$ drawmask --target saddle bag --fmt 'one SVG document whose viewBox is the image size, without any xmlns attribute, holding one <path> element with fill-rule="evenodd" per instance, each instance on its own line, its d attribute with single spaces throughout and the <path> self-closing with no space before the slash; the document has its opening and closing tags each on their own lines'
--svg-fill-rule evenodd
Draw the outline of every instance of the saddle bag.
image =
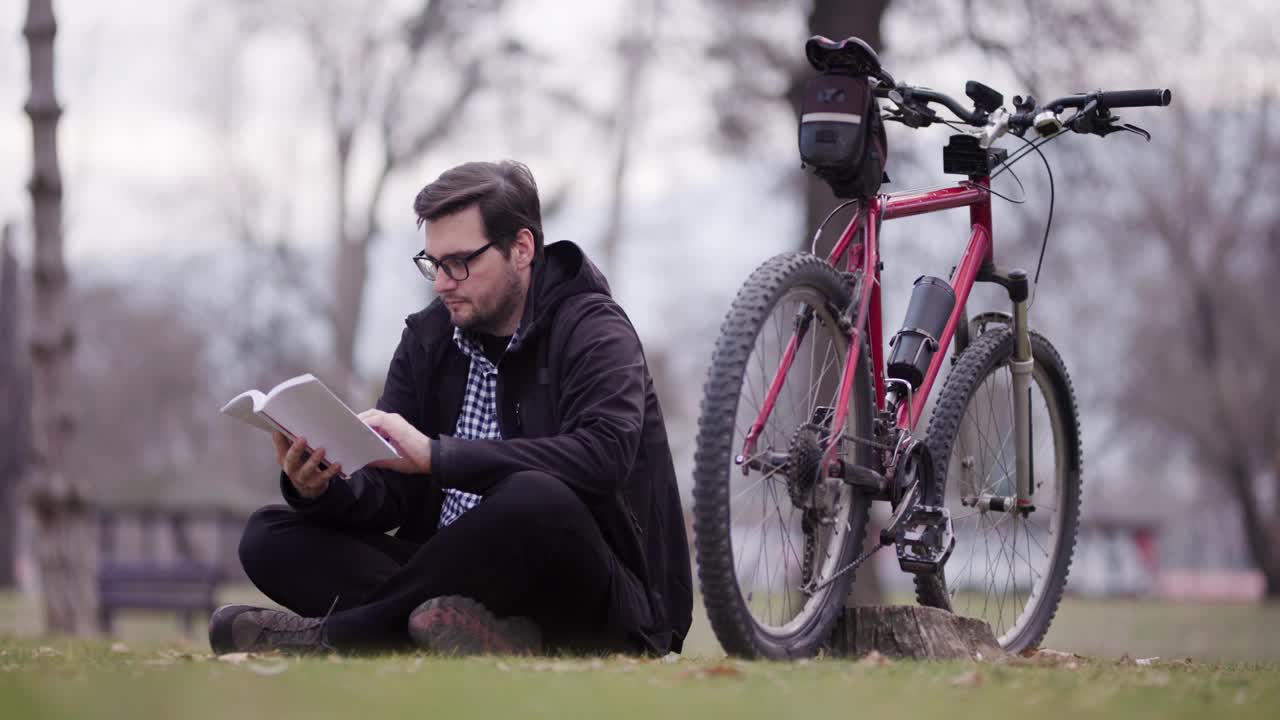
<svg viewBox="0 0 1280 720">
<path fill-rule="evenodd" d="M 804 166 L 826 182 L 839 199 L 871 198 L 888 178 L 883 174 L 888 152 L 885 133 L 871 86 L 865 76 L 834 73 L 824 73 L 807 82 L 802 100 L 799 130 L 799 149 Z"/>
</svg>

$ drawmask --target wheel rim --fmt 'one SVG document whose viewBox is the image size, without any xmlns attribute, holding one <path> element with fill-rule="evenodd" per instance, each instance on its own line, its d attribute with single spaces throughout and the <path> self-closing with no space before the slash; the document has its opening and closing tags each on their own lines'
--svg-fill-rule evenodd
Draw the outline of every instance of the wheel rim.
<svg viewBox="0 0 1280 720">
<path fill-rule="evenodd" d="M 946 500 L 954 525 L 957 544 L 945 571 L 954 612 L 988 621 L 1001 647 L 1015 647 L 1053 591 L 1054 565 L 1059 557 L 1067 490 L 1065 424 L 1051 380 L 1038 363 L 1033 370 L 1031 413 L 1033 461 L 1033 501 L 1037 509 L 1028 515 L 984 509 L 972 501 L 985 495 L 1008 496 L 1016 495 L 1012 376 L 1008 363 L 1001 363 L 984 378 L 969 400 L 948 460 Z"/>
<path fill-rule="evenodd" d="M 807 596 L 802 589 L 805 581 L 830 577 L 842 562 L 841 551 L 852 528 L 850 518 L 855 499 L 849 486 L 836 482 L 822 516 L 827 520 L 814 535 L 812 561 L 806 562 L 803 505 L 812 505 L 818 491 L 800 492 L 798 502 L 793 496 L 799 473 L 777 467 L 747 467 L 735 461 L 759 412 L 792 332 L 797 313 L 804 307 L 813 308 L 813 319 L 749 462 L 771 453 L 787 453 L 796 440 L 798 427 L 814 418 L 817 407 L 835 407 L 847 344 L 819 291 L 806 287 L 793 288 L 783 295 L 762 324 L 745 367 L 738 402 L 732 449 L 728 460 L 730 540 L 735 578 L 747 611 L 761 632 L 778 639 L 798 634 L 814 621 L 834 590 L 834 584 Z M 858 436 L 857 415 L 850 411 L 844 434 Z M 817 433 L 823 448 L 830 440 L 829 426 Z"/>
</svg>

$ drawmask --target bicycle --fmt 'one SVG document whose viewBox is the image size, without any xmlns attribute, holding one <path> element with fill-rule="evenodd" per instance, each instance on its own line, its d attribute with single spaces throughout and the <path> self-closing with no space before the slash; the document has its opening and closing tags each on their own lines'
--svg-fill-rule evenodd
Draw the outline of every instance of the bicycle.
<svg viewBox="0 0 1280 720">
<path fill-rule="evenodd" d="M 1169 90 L 1102 91 L 1062 97 L 1040 106 L 1033 97 L 1014 97 L 1010 113 L 1001 94 L 972 80 L 965 85 L 972 109 L 941 92 L 894 82 L 870 47 L 855 37 L 838 42 L 814 35 L 805 48 L 821 82 L 801 116 L 801 156 L 844 200 L 853 215 L 825 259 L 814 250 L 783 253 L 763 263 L 741 287 L 722 325 L 704 388 L 694 468 L 694 530 L 699 582 L 712 628 L 727 653 L 744 657 L 808 657 L 826 646 L 858 566 L 880 548 L 894 545 L 901 570 L 914 574 L 917 602 L 986 619 L 1005 650 L 1016 652 L 1039 645 L 1057 610 L 1070 568 L 1079 516 L 1082 463 L 1079 419 L 1071 379 L 1054 345 L 1028 325 L 1028 272 L 994 263 L 991 196 L 990 179 L 1054 138 L 1070 132 L 1104 135 L 1123 130 L 1151 138 L 1142 128 L 1120 123 L 1111 109 L 1170 104 Z M 948 280 L 922 276 L 914 286 L 903 328 L 882 348 L 879 234 L 883 220 L 969 207 L 972 233 Z M 888 152 L 882 123 L 893 121 L 915 128 L 943 122 L 958 130 L 944 149 L 944 172 L 968 176 L 956 185 L 933 190 L 878 193 Z M 1012 309 L 968 316 L 966 302 L 976 282 L 1000 283 L 1008 293 Z M 869 551 L 862 552 L 870 504 L 888 501 L 893 515 Z M 922 438 L 915 431 L 952 342 L 952 366 Z M 1026 144 L 1013 154 L 992 144 L 1009 133 Z M 862 85 L 869 93 L 865 115 L 857 110 Z M 942 117 L 935 104 L 956 115 Z"/>
</svg>

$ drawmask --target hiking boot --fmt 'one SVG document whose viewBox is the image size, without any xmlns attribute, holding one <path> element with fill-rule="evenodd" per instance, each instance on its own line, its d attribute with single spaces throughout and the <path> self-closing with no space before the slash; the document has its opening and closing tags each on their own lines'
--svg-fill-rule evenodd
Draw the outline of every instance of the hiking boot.
<svg viewBox="0 0 1280 720">
<path fill-rule="evenodd" d="M 443 596 L 426 601 L 411 613 L 408 624 L 410 636 L 419 647 L 433 653 L 451 655 L 495 654 L 508 655 L 539 654 L 543 649 L 540 629 L 528 618 L 518 617 L 499 619 L 480 603 L 462 596 Z"/>
<path fill-rule="evenodd" d="M 217 655 L 236 652 L 263 652 L 275 650 L 288 654 L 317 654 L 335 650 L 324 640 L 325 618 L 307 618 L 288 612 L 245 605 L 226 605 L 217 609 L 210 618 L 209 627 L 210 646 Z"/>
</svg>

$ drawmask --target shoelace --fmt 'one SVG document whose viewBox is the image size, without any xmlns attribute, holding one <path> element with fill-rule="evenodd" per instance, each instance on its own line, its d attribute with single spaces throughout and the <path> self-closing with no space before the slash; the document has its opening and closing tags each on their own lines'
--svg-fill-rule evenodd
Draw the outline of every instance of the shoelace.
<svg viewBox="0 0 1280 720">
<path fill-rule="evenodd" d="M 307 646 L 314 645 L 329 651 L 337 650 L 326 641 L 324 630 L 328 621 L 341 597 L 336 595 L 328 611 L 322 618 L 310 618 L 284 612 L 274 611 L 259 620 L 264 630 L 268 632 L 267 643 L 272 647 L 295 646 Z M 302 633 L 302 638 L 293 637 Z"/>
</svg>

